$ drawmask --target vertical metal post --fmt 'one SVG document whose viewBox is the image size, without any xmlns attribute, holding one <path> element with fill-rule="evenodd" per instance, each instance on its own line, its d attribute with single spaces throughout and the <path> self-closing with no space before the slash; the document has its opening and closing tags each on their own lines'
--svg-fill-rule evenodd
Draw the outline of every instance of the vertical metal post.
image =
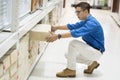
<svg viewBox="0 0 120 80">
<path fill-rule="evenodd" d="M 14 32 L 17 30 L 18 26 L 19 22 L 18 24 L 19 11 L 19 0 L 12 0 L 12 7 L 11 5 L 12 10 L 10 11 L 12 11 L 11 15 L 12 13 L 11 17 L 12 15 L 11 20 L 11 31 Z"/>
</svg>

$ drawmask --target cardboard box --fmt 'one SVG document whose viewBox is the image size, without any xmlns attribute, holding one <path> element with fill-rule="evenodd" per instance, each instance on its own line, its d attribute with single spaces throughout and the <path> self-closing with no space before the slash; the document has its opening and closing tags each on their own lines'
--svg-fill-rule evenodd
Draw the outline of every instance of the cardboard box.
<svg viewBox="0 0 120 80">
<path fill-rule="evenodd" d="M 46 41 L 47 39 L 46 38 L 50 35 L 51 27 L 50 25 L 44 24 L 39 24 L 34 27 L 36 28 L 33 28 L 30 32 L 30 40 L 42 41 Z"/>
</svg>

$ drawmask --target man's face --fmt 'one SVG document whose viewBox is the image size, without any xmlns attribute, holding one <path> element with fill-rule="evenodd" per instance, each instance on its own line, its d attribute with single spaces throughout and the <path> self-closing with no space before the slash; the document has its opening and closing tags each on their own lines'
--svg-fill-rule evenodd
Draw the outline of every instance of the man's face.
<svg viewBox="0 0 120 80">
<path fill-rule="evenodd" d="M 87 18 L 88 12 L 87 10 L 82 10 L 81 7 L 76 7 L 75 10 L 76 10 L 76 14 L 80 20 L 85 20 Z"/>
</svg>

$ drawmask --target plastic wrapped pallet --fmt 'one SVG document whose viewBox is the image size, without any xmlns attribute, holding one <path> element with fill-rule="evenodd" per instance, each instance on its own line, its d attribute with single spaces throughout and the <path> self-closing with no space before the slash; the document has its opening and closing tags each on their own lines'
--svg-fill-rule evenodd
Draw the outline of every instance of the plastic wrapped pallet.
<svg viewBox="0 0 120 80">
<path fill-rule="evenodd" d="M 30 32 L 30 40 L 42 41 L 46 41 L 48 39 L 46 39 L 50 34 L 51 29 L 51 25 L 43 24 L 39 24 L 34 27 L 36 28 L 33 28 Z"/>
</svg>

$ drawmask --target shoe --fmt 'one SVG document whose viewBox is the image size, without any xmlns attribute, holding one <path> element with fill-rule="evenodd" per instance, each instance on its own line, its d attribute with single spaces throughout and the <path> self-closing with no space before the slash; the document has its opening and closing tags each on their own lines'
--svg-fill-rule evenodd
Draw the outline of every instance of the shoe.
<svg viewBox="0 0 120 80">
<path fill-rule="evenodd" d="M 57 73 L 56 76 L 59 77 L 76 77 L 76 70 L 71 70 L 67 68 L 62 71 Z"/>
<path fill-rule="evenodd" d="M 88 74 L 92 74 L 94 69 L 98 68 L 100 64 L 96 61 L 95 61 L 90 65 L 89 65 L 87 69 L 84 70 L 84 73 Z"/>
</svg>

